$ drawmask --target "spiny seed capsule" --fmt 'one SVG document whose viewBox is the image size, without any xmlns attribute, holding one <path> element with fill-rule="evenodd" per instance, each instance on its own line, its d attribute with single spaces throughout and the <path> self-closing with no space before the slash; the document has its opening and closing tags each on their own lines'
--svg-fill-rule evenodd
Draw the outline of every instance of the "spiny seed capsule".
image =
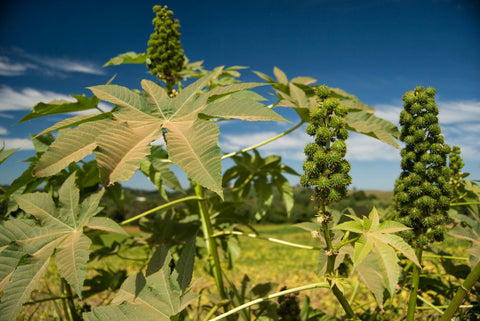
<svg viewBox="0 0 480 321">
<path fill-rule="evenodd" d="M 180 42 L 180 36 L 178 20 L 172 18 L 173 12 L 167 9 L 167 6 L 163 7 L 154 5 L 153 10 L 157 15 L 153 20 L 154 28 L 155 32 L 151 35 L 148 42 L 147 55 L 147 66 L 152 74 L 158 77 L 158 79 L 166 82 L 166 88 L 167 92 L 171 93 L 176 82 L 180 80 L 180 72 L 182 71 L 185 59 Z"/>
<path fill-rule="evenodd" d="M 412 228 L 411 232 L 402 233 L 406 240 L 415 246 L 423 246 L 443 237 L 444 225 L 446 221 L 448 207 L 450 202 L 449 177 L 445 168 L 448 146 L 444 142 L 437 116 L 438 110 L 434 100 L 435 89 L 429 88 L 417 87 L 414 91 L 406 93 L 403 97 L 405 104 L 400 116 L 401 133 L 399 138 L 406 144 L 401 153 L 402 159 L 401 164 L 402 172 L 396 182 L 394 192 L 394 200 L 398 219 L 405 222 L 406 226 Z M 440 227 L 434 233 L 432 229 L 437 221 Z M 438 217 L 443 217 L 440 223 Z"/>
<path fill-rule="evenodd" d="M 316 207 L 319 212 L 323 211 L 325 206 L 347 195 L 347 191 L 346 186 L 351 183 L 351 178 L 348 174 L 351 165 L 347 161 L 343 159 L 346 153 L 346 145 L 344 141 L 348 136 L 348 132 L 345 128 L 345 121 L 343 117 L 347 114 L 347 109 L 342 106 L 338 99 L 330 97 L 332 92 L 327 86 L 321 86 L 316 89 L 317 97 L 317 106 L 310 113 L 310 124 L 306 126 L 306 131 L 310 136 L 314 136 L 315 143 L 309 143 L 305 148 L 305 153 L 307 157 L 304 163 L 305 174 L 309 179 L 302 176 L 301 181 L 302 185 L 308 184 L 314 186 L 314 196 L 313 198 L 317 205 Z"/>
</svg>

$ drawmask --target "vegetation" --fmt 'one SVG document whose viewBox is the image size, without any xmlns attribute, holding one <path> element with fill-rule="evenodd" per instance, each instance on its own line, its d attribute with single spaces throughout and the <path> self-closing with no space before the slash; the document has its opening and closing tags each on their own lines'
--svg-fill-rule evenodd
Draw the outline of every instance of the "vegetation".
<svg viewBox="0 0 480 321">
<path fill-rule="evenodd" d="M 93 97 L 75 95 L 76 102 L 56 101 L 38 104 L 20 121 L 29 121 L 52 114 L 92 111 L 62 120 L 31 138 L 37 154 L 28 160 L 32 165 L 3 191 L 0 230 L 0 320 L 30 319 L 101 320 L 332 320 L 422 320 L 479 319 L 477 280 L 480 276 L 480 188 L 461 171 L 463 164 L 459 147 L 448 148 L 440 135 L 433 89 L 418 88 L 404 95 L 405 109 L 400 116 L 401 132 L 391 123 L 375 116 L 374 110 L 344 90 L 315 85 L 316 80 L 309 77 L 288 78 L 278 67 L 273 69 L 274 78 L 256 71 L 263 83 L 240 82 L 239 67 L 218 67 L 209 71 L 184 59 L 179 40 L 179 23 L 165 7 L 155 6 L 154 31 L 146 53 L 124 53 L 105 64 L 145 63 L 159 81 L 141 80 L 141 92 L 109 83 L 90 87 Z M 401 175 L 395 186 L 395 206 L 370 196 L 358 190 L 348 193 L 350 165 L 344 158 L 348 144 L 348 130 L 367 135 L 398 148 L 397 139 L 407 143 L 402 152 Z M 292 108 L 301 120 L 290 129 L 259 144 L 224 155 L 217 144 L 219 133 L 217 122 L 226 120 L 285 121 L 276 107 Z M 304 126 L 313 140 L 306 145 L 303 176 L 283 164 L 279 155 L 261 155 L 256 149 Z M 157 188 L 156 198 L 123 189 L 120 183 L 129 179 L 139 169 Z M 273 91 L 277 102 L 267 107 L 254 88 L 267 84 Z M 184 190 L 169 165 L 177 165 L 189 176 L 190 186 Z M 303 188 L 289 184 L 286 174 L 299 176 Z M 115 104 L 110 112 L 97 107 L 100 99 Z M 235 165 L 222 171 L 222 159 L 232 158 Z M 15 151 L 0 149 L 0 164 Z M 164 147 L 150 144 L 161 137 L 165 142 Z M 271 227 L 270 222 L 291 224 Z M 273 274 L 280 268 L 289 275 Z"/>
</svg>

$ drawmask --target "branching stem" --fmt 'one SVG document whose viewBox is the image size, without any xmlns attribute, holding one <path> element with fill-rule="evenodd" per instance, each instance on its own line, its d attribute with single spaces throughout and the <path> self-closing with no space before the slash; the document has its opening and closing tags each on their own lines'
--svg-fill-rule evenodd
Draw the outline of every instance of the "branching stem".
<svg viewBox="0 0 480 321">
<path fill-rule="evenodd" d="M 223 232 L 219 232 L 212 235 L 212 237 L 219 237 L 227 235 L 235 235 L 248 237 L 255 238 L 259 239 L 289 246 L 299 248 L 311 250 L 319 250 L 322 248 L 312 246 L 295 243 L 282 240 L 269 237 L 263 237 L 259 235 L 251 233 L 245 233 L 238 231 L 227 231 Z"/>
<path fill-rule="evenodd" d="M 329 288 L 329 285 L 326 281 L 321 283 L 315 283 L 282 291 L 268 295 L 258 299 L 248 302 L 237 307 L 233 309 L 210 320 L 211 321 L 216 321 L 224 318 L 237 312 L 259 303 L 288 294 L 316 288 Z"/>
<path fill-rule="evenodd" d="M 223 160 L 224 159 L 229 158 L 241 153 L 249 151 L 262 146 L 282 137 L 294 131 L 302 125 L 304 124 L 304 121 L 302 121 L 290 129 L 278 135 L 264 141 L 257 144 L 238 151 L 223 155 L 221 159 Z"/>
<path fill-rule="evenodd" d="M 189 196 L 187 197 L 186 197 L 163 204 L 152 209 L 146 211 L 136 216 L 126 220 L 125 220 L 119 224 L 124 225 L 144 217 L 148 215 L 167 208 L 172 206 L 178 204 L 191 200 L 199 200 L 203 199 L 198 196 Z"/>
</svg>

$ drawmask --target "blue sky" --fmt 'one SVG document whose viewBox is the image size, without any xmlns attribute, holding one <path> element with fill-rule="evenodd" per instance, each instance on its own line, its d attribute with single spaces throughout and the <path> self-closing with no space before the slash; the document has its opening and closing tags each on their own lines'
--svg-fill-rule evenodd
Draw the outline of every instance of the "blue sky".
<svg viewBox="0 0 480 321">
<path fill-rule="evenodd" d="M 369 1 L 341 0 L 288 0 L 196 1 L 190 0 L 164 1 L 38 1 L 19 0 L 0 3 L 0 144 L 21 150 L 0 166 L 0 184 L 8 184 L 28 166 L 21 161 L 33 155 L 33 147 L 27 138 L 62 119 L 58 117 L 42 118 L 19 124 L 14 124 L 38 102 L 69 98 L 71 94 L 91 94 L 86 87 L 105 83 L 116 73 L 115 84 L 139 89 L 141 78 L 152 79 L 143 65 L 132 65 L 101 68 L 104 63 L 118 54 L 129 51 L 144 52 L 153 29 L 151 22 L 154 16 L 151 6 L 167 4 L 181 24 L 181 41 L 186 55 L 192 61 L 204 60 L 204 67 L 242 65 L 250 68 L 241 72 L 243 81 L 260 81 L 252 69 L 271 75 L 274 65 L 283 70 L 288 77 L 309 76 L 317 79 L 317 83 L 346 90 L 377 110 L 377 114 L 397 124 L 403 94 L 419 85 L 436 87 L 442 129 L 448 144 L 462 147 L 467 172 L 471 173 L 471 179 L 480 179 L 480 5 L 478 1 L 428 0 L 422 1 L 400 0 Z M 367 137 L 352 134 L 348 141 L 348 157 L 352 164 L 353 188 L 391 190 L 400 171 L 398 150 Z M 288 129 L 293 124 L 231 122 L 221 126 L 220 146 L 225 153 L 246 147 Z M 301 172 L 303 146 L 309 140 L 303 132 L 299 131 L 260 149 L 264 156 L 274 153 L 282 156 L 284 162 Z M 151 185 L 138 174 L 124 186 L 149 189 Z M 279 111 L 295 123 L 295 115 L 283 109 Z M 232 164 L 226 161 L 224 168 Z"/>
</svg>

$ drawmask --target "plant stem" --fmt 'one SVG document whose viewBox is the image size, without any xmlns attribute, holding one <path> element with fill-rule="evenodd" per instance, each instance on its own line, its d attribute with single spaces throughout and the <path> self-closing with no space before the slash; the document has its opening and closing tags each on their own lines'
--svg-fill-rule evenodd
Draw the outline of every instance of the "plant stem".
<svg viewBox="0 0 480 321">
<path fill-rule="evenodd" d="M 263 237 L 259 235 L 251 233 L 247 234 L 239 231 L 228 231 L 224 232 L 219 232 L 212 235 L 212 237 L 218 237 L 226 235 L 236 235 L 249 237 L 253 238 L 257 238 L 263 240 L 285 245 L 293 247 L 311 250 L 319 250 L 322 248 L 312 246 L 295 243 L 290 242 L 277 239 L 268 237 Z"/>
<path fill-rule="evenodd" d="M 255 145 L 246 148 L 239 151 L 223 155 L 221 159 L 223 160 L 224 159 L 232 157 L 240 153 L 246 152 L 254 149 L 269 143 L 286 135 L 294 131 L 302 125 L 304 124 L 304 121 L 302 121 L 290 129 L 278 135 L 264 141 Z"/>
<path fill-rule="evenodd" d="M 406 321 L 414 321 L 415 317 L 416 305 L 418 291 L 420 275 L 420 269 L 416 264 L 412 264 L 412 278 L 411 282 L 412 288 L 410 295 L 409 301 Z M 416 254 L 417 258 L 421 265 L 422 259 L 422 253 L 423 251 L 421 247 L 416 249 Z"/>
<path fill-rule="evenodd" d="M 331 236 L 328 221 L 324 220 L 322 223 L 322 228 L 326 244 L 327 264 L 326 270 L 326 274 L 327 278 L 333 275 L 334 273 L 335 259 L 336 261 L 337 253 L 332 243 Z M 358 318 L 355 314 L 349 302 L 344 295 L 342 291 L 338 288 L 336 284 L 331 285 L 331 280 L 328 281 L 331 286 L 332 291 L 343 308 L 348 318 L 357 320 Z M 324 215 L 325 211 L 325 207 L 323 204 L 319 210 L 319 216 Z"/>
<path fill-rule="evenodd" d="M 73 298 L 71 287 L 64 278 L 62 278 L 62 282 L 66 291 L 67 297 L 67 301 L 71 316 L 73 321 L 81 321 L 81 319 L 77 313 L 75 304 Z"/>
<path fill-rule="evenodd" d="M 473 205 L 480 205 L 480 202 L 476 201 L 478 202 L 465 202 L 455 203 L 451 203 L 450 206 L 458 206 Z"/>
<path fill-rule="evenodd" d="M 446 321 L 450 320 L 453 316 L 455 312 L 460 305 L 466 295 L 477 281 L 480 276 L 480 263 L 479 261 L 473 270 L 471 271 L 463 283 L 460 287 L 447 308 L 444 313 L 440 321 Z"/>
<path fill-rule="evenodd" d="M 321 283 L 316 283 L 303 286 L 286 290 L 271 294 L 255 300 L 248 302 L 233 309 L 210 320 L 211 321 L 216 321 L 226 317 L 251 306 L 271 299 L 291 293 L 318 288 L 326 288 L 330 287 L 326 281 Z"/>
<path fill-rule="evenodd" d="M 146 211 L 136 216 L 126 220 L 125 220 L 119 224 L 121 225 L 125 225 L 131 222 L 139 219 L 155 212 L 159 211 L 177 204 L 185 202 L 191 200 L 199 200 L 203 199 L 198 196 L 189 196 L 187 197 L 186 197 L 163 204 L 152 209 Z"/>
<path fill-rule="evenodd" d="M 218 292 L 222 300 L 228 298 L 225 291 L 219 255 L 218 253 L 216 240 L 213 236 L 213 229 L 205 202 L 204 203 L 205 192 L 202 186 L 195 184 L 195 192 L 197 196 L 198 201 L 197 202 L 198 204 L 204 238 L 207 246 L 208 255 L 212 265 L 213 274 Z"/>
</svg>

